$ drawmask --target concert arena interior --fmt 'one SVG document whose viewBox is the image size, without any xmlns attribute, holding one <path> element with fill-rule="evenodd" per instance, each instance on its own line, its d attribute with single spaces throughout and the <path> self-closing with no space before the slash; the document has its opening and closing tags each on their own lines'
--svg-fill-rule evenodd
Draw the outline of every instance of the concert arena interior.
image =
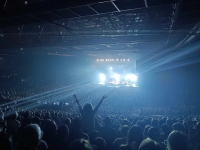
<svg viewBox="0 0 200 150">
<path fill-rule="evenodd" d="M 0 0 L 0 150 L 200 150 L 200 13 L 200 0 Z"/>
</svg>

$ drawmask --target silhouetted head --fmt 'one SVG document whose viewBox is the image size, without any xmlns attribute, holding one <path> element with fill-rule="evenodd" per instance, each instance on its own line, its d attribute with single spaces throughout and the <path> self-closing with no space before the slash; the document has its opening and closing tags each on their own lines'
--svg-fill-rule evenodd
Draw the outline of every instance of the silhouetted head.
<svg viewBox="0 0 200 150">
<path fill-rule="evenodd" d="M 37 124 L 32 124 L 30 125 L 29 125 L 25 127 L 19 132 L 18 141 L 18 146 L 19 150 L 27 150 L 36 149 L 42 137 L 42 132 L 40 128 Z"/>
<path fill-rule="evenodd" d="M 69 130 L 67 126 L 66 125 L 62 125 L 58 128 L 57 133 L 57 134 L 61 139 L 65 139 L 68 138 L 69 132 Z"/>
<path fill-rule="evenodd" d="M 148 131 L 150 127 L 151 129 L 151 126 L 150 125 L 146 125 L 144 129 L 144 135 L 147 136 L 148 136 Z"/>
<path fill-rule="evenodd" d="M 121 130 L 122 135 L 123 137 L 127 137 L 127 134 L 129 129 L 128 125 L 124 125 Z"/>
<path fill-rule="evenodd" d="M 170 133 L 168 137 L 168 149 L 171 150 L 189 150 L 189 143 L 186 135 L 183 133 L 179 131 L 174 131 Z"/>
<path fill-rule="evenodd" d="M 167 124 L 163 124 L 162 126 L 162 130 L 165 135 L 169 135 L 170 133 L 170 128 Z"/>
<path fill-rule="evenodd" d="M 158 120 L 154 119 L 152 119 L 151 124 L 153 127 L 157 127 L 158 125 Z"/>
<path fill-rule="evenodd" d="M 111 124 L 111 119 L 108 117 L 106 117 L 104 121 L 105 125 L 106 126 L 110 126 Z"/>
<path fill-rule="evenodd" d="M 127 144 L 131 144 L 133 142 L 140 144 L 141 143 L 143 139 L 143 135 L 142 131 L 140 127 L 136 125 L 133 126 L 133 128 L 132 126 L 128 132 Z"/>
<path fill-rule="evenodd" d="M 95 130 L 93 131 L 89 134 L 90 142 L 92 143 L 94 140 L 95 139 L 98 137 L 99 137 L 99 132 Z"/>
<path fill-rule="evenodd" d="M 55 122 L 53 121 L 51 121 L 47 123 L 45 129 L 45 133 L 51 135 L 55 135 L 57 132 L 57 126 Z"/>
<path fill-rule="evenodd" d="M 15 112 L 9 116 L 9 119 L 14 120 L 16 120 L 18 116 L 18 114 L 19 113 Z"/>
<path fill-rule="evenodd" d="M 2 131 L 3 133 L 6 127 L 6 123 L 3 121 L 1 122 L 0 120 L 0 134 Z"/>
<path fill-rule="evenodd" d="M 150 129 L 149 127 L 148 133 L 148 137 L 152 139 L 152 140 L 156 140 L 155 141 L 159 139 L 160 135 L 160 134 L 157 128 L 151 127 Z"/>
<path fill-rule="evenodd" d="M 81 139 L 77 140 L 75 140 L 70 146 L 69 150 L 93 150 L 92 146 L 90 144 L 87 140 Z"/>
<path fill-rule="evenodd" d="M 172 125 L 172 120 L 171 119 L 167 119 L 166 122 L 166 123 L 171 129 Z"/>
<path fill-rule="evenodd" d="M 33 119 L 32 117 L 31 123 L 36 124 L 38 124 L 40 127 L 41 123 L 41 119 L 38 117 L 34 117 Z"/>
<path fill-rule="evenodd" d="M 106 148 L 106 142 L 103 138 L 99 137 L 97 137 L 94 141 L 94 145 L 98 146 L 97 147 L 97 150 L 105 150 Z"/>
<path fill-rule="evenodd" d="M 145 123 L 147 124 L 145 125 L 151 125 L 151 120 L 150 119 L 146 119 Z"/>
<path fill-rule="evenodd" d="M 69 118 L 65 119 L 64 124 L 68 126 L 72 125 L 71 124 L 71 120 L 72 119 Z"/>
<path fill-rule="evenodd" d="M 195 126 L 195 128 L 199 134 L 200 132 L 200 122 L 197 122 Z"/>
<path fill-rule="evenodd" d="M 91 113 L 93 111 L 93 107 L 91 103 L 86 103 L 83 108 L 83 111 L 86 113 Z"/>
<path fill-rule="evenodd" d="M 130 123 L 127 119 L 124 119 L 122 122 L 122 127 L 124 125 L 128 125 L 129 127 Z"/>
<path fill-rule="evenodd" d="M 146 125 L 147 124 L 143 121 L 142 121 L 138 124 L 139 126 L 142 130 L 143 132 L 144 130 L 144 129 Z"/>
<path fill-rule="evenodd" d="M 74 129 L 80 130 L 82 126 L 82 122 L 79 118 L 75 118 L 73 122 L 73 125 Z"/>
<path fill-rule="evenodd" d="M 41 118 L 41 113 L 37 112 L 36 111 L 35 116 Z"/>
<path fill-rule="evenodd" d="M 159 125 L 162 126 L 165 122 L 166 121 L 162 118 L 163 119 L 159 120 Z"/>
<path fill-rule="evenodd" d="M 140 145 L 138 150 L 162 150 L 162 147 L 156 142 L 148 138 L 144 140 Z"/>
<path fill-rule="evenodd" d="M 185 132 L 185 128 L 183 124 L 179 123 L 174 123 L 172 127 L 174 131 L 175 130 L 185 133 L 183 132 Z"/>
<path fill-rule="evenodd" d="M 4 120 L 4 114 L 0 109 L 0 122 L 3 122 Z"/>
<path fill-rule="evenodd" d="M 27 111 L 25 112 L 23 117 L 26 119 L 28 119 L 31 115 L 29 111 Z"/>
</svg>

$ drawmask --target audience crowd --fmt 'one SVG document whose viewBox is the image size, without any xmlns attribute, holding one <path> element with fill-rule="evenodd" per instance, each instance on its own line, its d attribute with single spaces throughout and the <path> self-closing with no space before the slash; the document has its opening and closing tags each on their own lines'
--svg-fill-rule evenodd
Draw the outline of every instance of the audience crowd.
<svg viewBox="0 0 200 150">
<path fill-rule="evenodd" d="M 2 105 L 0 112 L 0 149 L 3 150 L 167 150 L 200 150 L 200 110 L 198 106 L 186 106 L 182 105 L 176 106 L 159 106 L 153 105 L 140 95 L 138 91 L 129 90 L 125 89 L 120 92 L 116 89 L 111 89 L 103 91 L 106 95 L 102 96 L 102 90 L 98 92 L 100 90 L 80 92 L 76 95 L 66 97 L 63 93 L 67 91 L 63 89 L 58 96 L 46 93 L 45 98 L 44 96 L 35 98 L 34 99 L 28 98 L 29 101 L 45 103 L 49 99 L 66 98 L 65 102 L 72 106 L 68 109 L 53 110 L 54 105 L 52 103 L 52 109 L 40 109 L 36 107 L 32 108 L 20 107 L 17 103 L 10 105 Z"/>
</svg>

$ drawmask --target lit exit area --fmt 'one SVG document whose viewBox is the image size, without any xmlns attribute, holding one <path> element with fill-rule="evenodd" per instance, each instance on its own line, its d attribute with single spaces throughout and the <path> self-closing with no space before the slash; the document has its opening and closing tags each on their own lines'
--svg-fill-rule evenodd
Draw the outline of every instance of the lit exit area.
<svg viewBox="0 0 200 150">
<path fill-rule="evenodd" d="M 132 87 L 136 88 L 140 85 L 138 85 L 139 75 L 136 70 L 136 63 L 137 57 L 131 57 L 131 59 L 129 55 L 129 57 L 117 58 L 99 58 L 95 60 L 95 68 L 96 72 L 95 77 L 96 75 L 96 83 L 102 85 L 102 86 L 113 87 Z"/>
</svg>

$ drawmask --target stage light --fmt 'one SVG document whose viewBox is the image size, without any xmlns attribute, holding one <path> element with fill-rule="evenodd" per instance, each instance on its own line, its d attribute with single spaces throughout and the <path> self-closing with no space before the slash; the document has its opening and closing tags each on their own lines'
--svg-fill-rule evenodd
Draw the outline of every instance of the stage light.
<svg viewBox="0 0 200 150">
<path fill-rule="evenodd" d="M 125 78 L 127 79 L 125 80 L 137 81 L 137 76 L 133 74 L 127 74 Z"/>
<path fill-rule="evenodd" d="M 126 80 L 128 80 L 130 75 L 128 73 L 125 77 Z"/>
<path fill-rule="evenodd" d="M 130 76 L 130 80 L 135 81 L 137 80 L 137 76 L 133 74 Z"/>
<path fill-rule="evenodd" d="M 114 74 L 114 76 L 115 80 L 119 81 L 120 79 L 120 75 L 118 74 Z"/>
<path fill-rule="evenodd" d="M 103 74 L 101 74 L 100 73 L 99 78 L 101 82 L 105 82 L 106 78 L 107 77 Z"/>
</svg>

